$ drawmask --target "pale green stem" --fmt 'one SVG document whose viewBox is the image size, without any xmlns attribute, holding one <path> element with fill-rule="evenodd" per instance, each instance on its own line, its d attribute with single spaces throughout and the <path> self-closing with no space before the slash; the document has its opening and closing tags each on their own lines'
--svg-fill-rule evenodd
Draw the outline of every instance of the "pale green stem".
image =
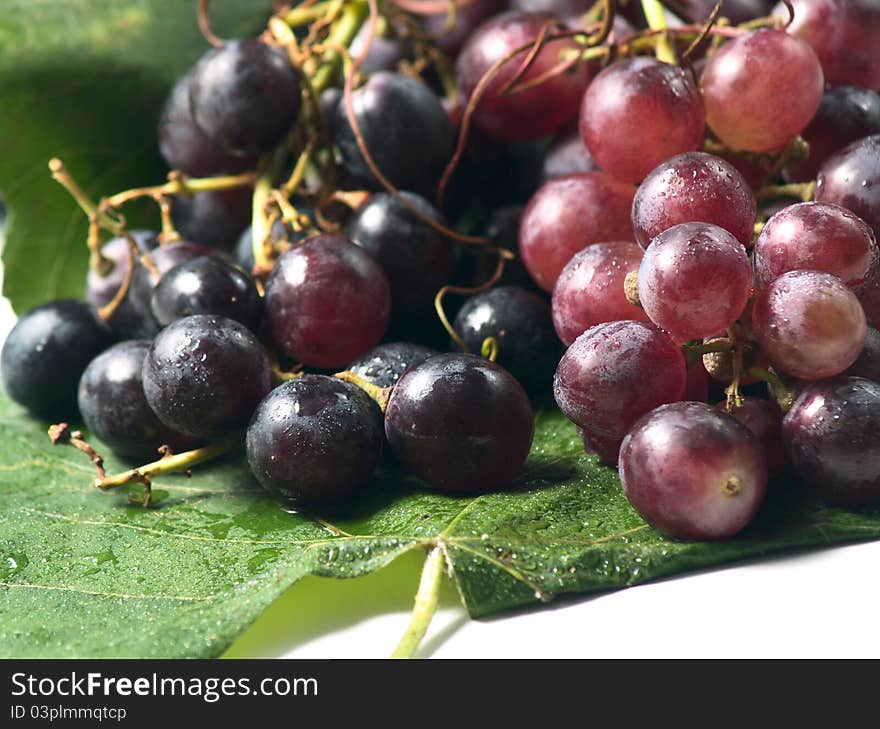
<svg viewBox="0 0 880 729">
<path fill-rule="evenodd" d="M 652 30 L 665 30 L 667 26 L 663 5 L 659 0 L 641 0 L 644 13 L 649 25 Z M 656 46 L 656 56 L 658 60 L 671 64 L 676 65 L 677 61 L 675 50 L 668 34 L 663 32 L 657 37 Z"/>
<path fill-rule="evenodd" d="M 446 562 L 445 551 L 441 545 L 434 545 L 429 552 L 424 564 L 412 614 L 410 624 L 391 656 L 393 658 L 409 658 L 413 657 L 426 633 L 439 601 L 439 590 Z"/>
</svg>

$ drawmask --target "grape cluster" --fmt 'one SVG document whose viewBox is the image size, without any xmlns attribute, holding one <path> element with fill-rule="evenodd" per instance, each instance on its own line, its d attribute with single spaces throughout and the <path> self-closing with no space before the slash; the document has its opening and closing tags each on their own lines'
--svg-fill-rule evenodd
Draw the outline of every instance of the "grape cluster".
<svg viewBox="0 0 880 729">
<path fill-rule="evenodd" d="M 619 468 L 623 492 L 646 521 L 676 539 L 722 539 L 738 533 L 758 514 L 770 476 L 790 474 L 832 504 L 880 501 L 880 189 L 880 5 L 866 0 L 727 0 L 718 12 L 711 0 L 682 3 L 681 15 L 650 29 L 637 4 L 578 0 L 473 0 L 451 17 L 435 9 L 348 0 L 324 17 L 322 4 L 281 9 L 260 37 L 217 42 L 173 88 L 159 116 L 158 147 L 172 172 L 164 185 L 125 191 L 94 204 L 57 160 L 51 169 L 89 215 L 91 262 L 84 301 L 61 300 L 22 315 L 2 351 L 2 380 L 9 395 L 41 418 L 82 419 L 92 435 L 127 459 L 144 459 L 157 450 L 203 454 L 225 443 L 244 445 L 253 476 L 269 491 L 297 507 L 343 501 L 366 487 L 387 448 L 395 463 L 438 491 L 461 493 L 509 488 L 526 462 L 534 432 L 533 403 L 554 399 L 590 453 Z M 143 196 L 158 202 L 162 231 L 128 231 L 118 209 Z"/>
</svg>

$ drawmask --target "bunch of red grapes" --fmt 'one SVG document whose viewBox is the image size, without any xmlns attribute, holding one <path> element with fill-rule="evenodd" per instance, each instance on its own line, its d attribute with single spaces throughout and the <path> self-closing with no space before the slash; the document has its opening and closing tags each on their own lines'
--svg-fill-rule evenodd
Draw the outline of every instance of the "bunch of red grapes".
<svg viewBox="0 0 880 729">
<path fill-rule="evenodd" d="M 561 0 L 463 1 L 454 16 L 430 3 L 370 4 L 370 20 L 348 39 L 356 63 L 324 67 L 299 58 L 276 34 L 217 43 L 173 89 L 158 119 L 159 150 L 183 187 L 162 202 L 163 232 L 123 231 L 94 250 L 85 299 L 50 302 L 22 315 L 2 351 L 2 379 L 9 396 L 42 418 L 82 418 L 92 436 L 132 461 L 238 436 L 257 481 L 299 507 L 339 501 L 366 487 L 383 451 L 433 489 L 456 493 L 509 488 L 526 460 L 535 430 L 531 402 L 554 398 L 591 453 L 619 468 L 624 493 L 647 522 L 674 538 L 720 539 L 737 533 L 753 520 L 772 476 L 788 473 L 830 503 L 852 505 L 880 501 L 880 331 L 880 119 L 880 4 L 872 0 L 745 0 L 669 2 L 658 26 L 658 3 Z M 284 8 L 274 17 L 306 35 L 292 20 L 303 9 Z M 73 181 L 58 163 L 53 171 L 76 193 Z M 317 149 L 303 158 L 304 129 Z M 459 307 L 451 325 L 443 307 Z"/>
</svg>

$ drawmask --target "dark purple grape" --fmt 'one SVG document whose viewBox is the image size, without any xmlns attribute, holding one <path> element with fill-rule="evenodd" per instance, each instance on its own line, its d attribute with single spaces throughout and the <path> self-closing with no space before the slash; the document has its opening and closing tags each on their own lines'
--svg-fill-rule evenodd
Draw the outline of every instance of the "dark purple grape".
<svg viewBox="0 0 880 729">
<path fill-rule="evenodd" d="M 436 95 L 422 82 L 398 73 L 379 71 L 352 94 L 353 111 L 366 147 L 379 170 L 396 188 L 430 193 L 452 154 L 455 144 L 455 133 L 447 115 Z M 330 120 L 334 138 L 340 150 L 344 167 L 355 181 L 377 190 L 384 189 L 368 168 L 347 118 L 345 104 L 340 102 Z"/>
<path fill-rule="evenodd" d="M 733 418 L 702 403 L 680 402 L 659 407 L 641 418 L 623 440 L 619 457 L 621 484 L 630 503 L 649 524 L 675 539 L 718 540 L 728 538 L 739 532 L 753 519 L 765 496 L 767 480 L 767 467 L 761 446 L 748 429 Z"/>
<path fill-rule="evenodd" d="M 821 62 L 826 81 L 831 84 L 851 84 L 876 90 L 880 89 L 880 7 L 875 0 L 791 0 L 796 15 L 787 32 L 801 38 L 811 45 Z M 773 13 L 788 18 L 788 12 L 783 3 L 779 3 Z"/>
<path fill-rule="evenodd" d="M 224 150 L 244 155 L 259 154 L 281 141 L 296 120 L 302 103 L 299 76 L 291 65 L 286 51 L 280 47 L 263 43 L 255 38 L 229 41 L 205 53 L 194 68 L 190 85 L 190 102 L 193 119 L 206 136 Z"/>
<path fill-rule="evenodd" d="M 515 76 L 528 52 L 523 51 L 505 64 L 487 87 L 473 115 L 474 124 L 492 137 L 506 141 L 524 141 L 535 140 L 559 130 L 576 115 L 579 103 L 589 81 L 591 72 L 589 64 L 581 63 L 564 72 L 549 76 L 534 87 L 502 95 L 501 90 Z M 482 24 L 464 45 L 456 63 L 456 72 L 459 88 L 465 98 L 470 97 L 480 80 L 492 66 L 513 51 L 536 40 L 545 24 L 556 19 L 547 13 L 525 13 L 513 11 L 499 15 Z M 526 83 L 548 74 L 563 62 L 567 52 L 576 51 L 580 48 L 573 39 L 560 39 L 546 43 L 519 82 Z"/>
<path fill-rule="evenodd" d="M 655 167 L 674 155 L 699 149 L 704 138 L 705 120 L 700 93 L 687 70 L 647 57 L 637 57 L 616 62 L 602 70 L 590 84 L 581 102 L 579 128 L 592 157 L 601 169 L 621 179 L 638 183 Z"/>
<path fill-rule="evenodd" d="M 655 168 L 638 188 L 632 207 L 632 224 L 637 242 L 644 248 L 659 234 L 677 224 L 695 222 L 712 223 L 730 232 L 746 247 L 750 246 L 756 215 L 756 201 L 747 182 L 732 165 L 718 157 L 700 152 L 689 152 L 672 158 Z"/>
<path fill-rule="evenodd" d="M 866 318 L 855 294 L 838 278 L 829 274 L 813 271 L 793 271 L 778 277 L 765 288 L 754 302 L 752 310 L 752 327 L 756 340 L 775 368 L 794 377 L 807 380 L 820 380 L 839 374 L 851 366 L 862 351 L 866 334 Z"/>
<path fill-rule="evenodd" d="M 113 343 L 114 337 L 108 326 L 98 317 L 95 309 L 85 302 L 77 300 L 59 300 L 37 306 L 21 316 L 8 335 L 0 355 L 0 370 L 5 391 L 9 397 L 38 416 L 55 419 L 75 416 L 77 411 L 77 389 L 80 377 L 90 361 Z"/>
<path fill-rule="evenodd" d="M 353 372 L 372 384 L 382 387 L 394 386 L 406 370 L 413 366 L 421 363 L 439 352 L 421 345 L 404 342 L 393 342 L 378 345 L 349 365 L 347 369 Z"/>
<path fill-rule="evenodd" d="M 772 216 L 767 222 L 755 243 L 753 253 L 756 286 L 763 287 L 785 272 L 797 270 L 812 270 L 826 272 L 838 277 L 853 290 L 858 291 L 874 278 L 877 272 L 880 252 L 874 235 L 867 224 L 847 209 L 829 203 L 809 202 L 789 206 Z"/>
<path fill-rule="evenodd" d="M 567 418 L 583 429 L 611 438 L 622 438 L 637 419 L 659 405 L 680 400 L 684 392 L 687 378 L 684 358 L 679 348 L 666 334 L 653 324 L 633 321 L 620 321 L 595 326 L 576 339 L 559 362 L 554 383 L 554 394 L 558 405 Z"/>
<path fill-rule="evenodd" d="M 842 377 L 811 384 L 803 390 L 783 420 L 782 433 L 786 447 L 797 475 L 829 504 L 856 505 L 880 501 L 880 384 L 859 377 Z"/>
<path fill-rule="evenodd" d="M 473 296 L 466 301 L 455 318 L 453 327 L 471 352 L 479 355 L 484 339 L 493 337 L 497 345 L 497 362 L 514 375 L 528 391 L 548 391 L 561 349 L 553 327 L 551 309 L 547 300 L 538 294 L 516 286 L 500 286 Z"/>
<path fill-rule="evenodd" d="M 590 455 L 595 455 L 601 463 L 611 466 L 616 466 L 618 462 L 618 457 L 622 439 L 604 436 L 596 434 L 578 427 L 577 432 L 583 443 L 585 452 Z"/>
<path fill-rule="evenodd" d="M 408 208 L 408 204 L 429 220 L 445 224 L 442 215 L 421 196 L 401 191 L 402 200 L 390 193 L 376 193 L 354 215 L 346 227 L 346 234 L 377 261 L 384 271 L 390 286 L 395 316 L 422 318 L 433 311 L 432 304 L 437 291 L 452 279 L 454 256 L 451 242 Z"/>
<path fill-rule="evenodd" d="M 854 142 L 825 161 L 817 175 L 816 201 L 834 203 L 850 210 L 871 226 L 876 237 L 880 237 L 880 133 Z"/>
<path fill-rule="evenodd" d="M 377 405 L 358 387 L 331 377 L 316 375 L 305 375 L 275 388 L 259 403 L 247 429 L 247 457 L 252 473 L 267 491 L 281 496 L 297 505 L 336 502 L 348 497 L 367 482 L 377 463 L 383 446 L 382 414 Z"/>
<path fill-rule="evenodd" d="M 215 256 L 203 256 L 178 265 L 164 274 L 153 290 L 151 300 L 151 310 L 160 326 L 166 326 L 179 319 L 197 314 L 207 314 L 220 316 L 236 320 L 256 333 L 260 324 L 262 313 L 262 300 L 251 277 L 235 264 Z"/>
<path fill-rule="evenodd" d="M 566 175 L 577 173 L 598 171 L 598 167 L 591 156 L 579 131 L 575 129 L 568 133 L 560 136 L 551 144 L 544 156 L 541 174 L 541 182 L 544 183 L 552 179 Z"/>
<path fill-rule="evenodd" d="M 153 343 L 143 365 L 144 394 L 149 405 L 165 425 L 185 434 L 201 438 L 216 437 L 246 425 L 257 405 L 271 388 L 271 373 L 266 351 L 250 330 L 238 322 L 218 316 L 196 315 L 175 321 L 159 333 Z"/>
<path fill-rule="evenodd" d="M 787 456 L 783 445 L 781 430 L 783 414 L 778 404 L 774 401 L 756 397 L 748 396 L 742 398 L 740 404 L 736 406 L 728 413 L 749 430 L 763 448 L 765 453 L 769 476 L 777 475 L 784 471 L 788 463 Z M 715 406 L 719 411 L 726 412 L 726 401 L 722 401 Z"/>
<path fill-rule="evenodd" d="M 530 13 L 546 13 L 551 14 L 561 19 L 584 15 L 594 4 L 589 0 L 512 0 L 511 7 L 519 11 Z"/>
<path fill-rule="evenodd" d="M 286 356 L 309 367 L 328 369 L 343 367 L 378 343 L 385 333 L 391 309 L 390 289 L 386 276 L 374 259 L 344 236 L 327 234 L 311 237 L 279 258 L 266 283 L 265 304 L 265 318 L 269 334 Z"/>
<path fill-rule="evenodd" d="M 374 33 L 370 47 L 359 68 L 362 73 L 369 75 L 379 71 L 393 71 L 402 60 L 411 60 L 413 53 L 412 43 L 403 34 L 397 31 L 393 23 L 386 22 L 387 34 Z M 368 28 L 366 22 L 355 36 L 349 48 L 352 57 L 356 59 L 362 57 L 365 47 Z"/>
<path fill-rule="evenodd" d="M 736 25 L 755 19 L 769 15 L 771 9 L 773 5 L 773 0 L 725 0 L 721 10 L 720 17 L 724 17 L 730 20 L 731 24 Z M 684 14 L 690 20 L 700 23 L 705 23 L 708 19 L 718 0 L 682 0 L 681 4 L 684 6 Z"/>
<path fill-rule="evenodd" d="M 85 296 L 87 301 L 97 308 L 101 307 L 109 303 L 115 296 L 123 284 L 128 271 L 130 256 L 130 245 L 126 237 L 117 237 L 108 241 L 101 248 L 102 256 L 109 259 L 113 265 L 110 271 L 103 276 L 90 268 L 87 274 Z M 137 230 L 130 233 L 141 253 L 150 252 L 158 246 L 157 234 L 153 231 Z"/>
<path fill-rule="evenodd" d="M 130 340 L 114 345 L 93 359 L 83 373 L 78 389 L 79 410 L 89 431 L 118 454 L 131 459 L 142 460 L 158 457 L 158 447 L 168 445 L 175 451 L 186 450 L 197 445 L 194 439 L 176 432 L 162 423 L 147 403 L 143 390 L 142 367 L 151 345 L 148 340 Z"/>
<path fill-rule="evenodd" d="M 441 13 L 424 16 L 422 20 L 425 30 L 434 37 L 436 45 L 450 58 L 454 59 L 459 53 L 464 43 L 480 24 L 489 18 L 507 9 L 507 0 L 473 0 L 475 1 L 457 7 L 454 25 L 449 29 L 445 29 L 448 16 L 447 10 Z"/>
<path fill-rule="evenodd" d="M 225 191 L 210 191 L 197 193 L 191 196 L 177 196 L 172 199 L 172 218 L 175 226 L 183 238 L 203 245 L 228 251 L 234 247 L 242 233 L 251 224 L 252 202 L 252 190 L 249 186 Z"/>
<path fill-rule="evenodd" d="M 559 177 L 544 184 L 531 199 L 520 221 L 520 250 L 524 263 L 538 286 L 551 293 L 561 271 L 573 256 L 587 246 L 594 243 L 632 239 L 632 226 L 628 215 L 633 203 L 634 186 L 603 173 L 583 173 Z"/>
<path fill-rule="evenodd" d="M 880 133 L 880 95 L 873 91 L 853 86 L 839 86 L 828 89 L 824 94 L 817 113 L 801 135 L 810 145 L 809 159 L 791 161 L 784 174 L 788 180 L 811 180 L 815 178 L 821 165 L 833 154 L 863 137 Z"/>
<path fill-rule="evenodd" d="M 701 76 L 701 87 L 709 128 L 731 149 L 762 153 L 774 152 L 785 147 L 806 127 L 818 109 L 824 89 L 824 77 L 819 60 L 809 44 L 780 30 L 764 29 L 745 34 L 727 42 L 710 58 Z"/>
<path fill-rule="evenodd" d="M 385 415 L 385 430 L 392 452 L 404 466 L 434 489 L 444 492 L 471 492 L 496 490 L 508 486 L 520 471 L 529 453 L 534 430 L 534 419 L 527 395 L 518 381 L 499 365 L 477 356 L 464 354 L 440 354 L 410 369 L 401 378 L 392 392 Z"/>
<path fill-rule="evenodd" d="M 532 279 L 524 265 L 519 250 L 519 231 L 520 221 L 525 207 L 521 205 L 508 205 L 493 210 L 485 227 L 484 234 L 491 239 L 498 246 L 506 249 L 516 254 L 516 258 L 506 263 L 500 283 L 510 285 L 533 286 Z M 475 255 L 482 255 L 482 274 L 475 279 L 473 283 L 482 283 L 489 279 L 493 272 L 497 261 L 496 255 L 480 252 Z"/>
<path fill-rule="evenodd" d="M 880 331 L 871 327 L 867 327 L 863 349 L 854 363 L 841 374 L 845 376 L 865 378 L 880 383 Z"/>
<path fill-rule="evenodd" d="M 682 341 L 710 336 L 727 328 L 741 315 L 748 301 L 752 282 L 752 270 L 744 248 L 732 234 L 720 227 L 704 223 L 685 223 L 668 229 L 653 239 L 645 252 L 638 272 L 638 291 L 641 304 L 650 319 L 676 339 Z"/>
<path fill-rule="evenodd" d="M 255 265 L 253 241 L 253 226 L 247 226 L 239 238 L 234 253 L 236 262 L 248 273 L 252 273 Z M 305 232 L 296 233 L 288 226 L 278 219 L 272 226 L 270 237 L 270 242 L 275 242 L 285 240 L 292 243 L 298 242 L 308 236 Z"/>
<path fill-rule="evenodd" d="M 227 153 L 207 137 L 193 120 L 190 103 L 190 85 L 192 74 L 187 74 L 178 80 L 172 89 L 162 108 L 159 119 L 158 130 L 159 149 L 165 161 L 171 169 L 179 170 L 193 177 L 204 177 L 242 172 L 257 165 L 254 156 L 243 156 Z"/>
</svg>

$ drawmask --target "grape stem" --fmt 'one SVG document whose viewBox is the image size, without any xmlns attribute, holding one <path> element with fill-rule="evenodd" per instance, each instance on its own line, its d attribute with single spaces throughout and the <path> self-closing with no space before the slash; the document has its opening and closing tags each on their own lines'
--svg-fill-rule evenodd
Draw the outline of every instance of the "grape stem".
<svg viewBox="0 0 880 729">
<path fill-rule="evenodd" d="M 651 29 L 660 32 L 656 40 L 656 56 L 658 60 L 677 66 L 677 61 L 675 49 L 666 30 L 667 26 L 663 4 L 658 0 L 641 0 L 643 11 Z"/>
<path fill-rule="evenodd" d="M 320 93 L 328 87 L 343 63 L 343 56 L 336 47 L 348 48 L 368 16 L 368 4 L 363 0 L 355 0 L 345 6 L 340 17 L 331 30 L 324 44 L 329 49 L 325 52 L 321 65 L 312 78 L 312 85 L 316 92 Z"/>
<path fill-rule="evenodd" d="M 447 563 L 446 550 L 442 543 L 437 543 L 431 547 L 425 560 L 415 601 L 409 625 L 391 656 L 393 658 L 412 658 L 426 633 L 439 602 L 439 591 L 445 567 Z"/>
<path fill-rule="evenodd" d="M 81 431 L 71 429 L 68 423 L 63 422 L 52 425 L 48 428 L 48 433 L 50 440 L 53 445 L 68 445 L 81 451 L 87 455 L 95 466 L 98 473 L 99 479 L 104 478 L 105 474 L 103 457 L 94 450 L 85 440 Z"/>
<path fill-rule="evenodd" d="M 214 191 L 223 191 L 252 185 L 255 180 L 255 173 L 250 171 L 237 175 L 190 179 L 178 171 L 173 171 L 168 174 L 168 180 L 165 184 L 138 188 L 122 191 L 102 200 L 102 207 L 118 208 L 132 200 L 144 197 L 151 197 L 157 200 L 162 197 L 178 195 L 194 195 L 201 192 Z"/>
<path fill-rule="evenodd" d="M 354 385 L 361 389 L 372 399 L 377 403 L 383 413 L 386 411 L 388 403 L 393 387 L 381 387 L 371 383 L 362 377 L 351 371 L 347 370 L 332 375 L 336 378 Z"/>
</svg>

